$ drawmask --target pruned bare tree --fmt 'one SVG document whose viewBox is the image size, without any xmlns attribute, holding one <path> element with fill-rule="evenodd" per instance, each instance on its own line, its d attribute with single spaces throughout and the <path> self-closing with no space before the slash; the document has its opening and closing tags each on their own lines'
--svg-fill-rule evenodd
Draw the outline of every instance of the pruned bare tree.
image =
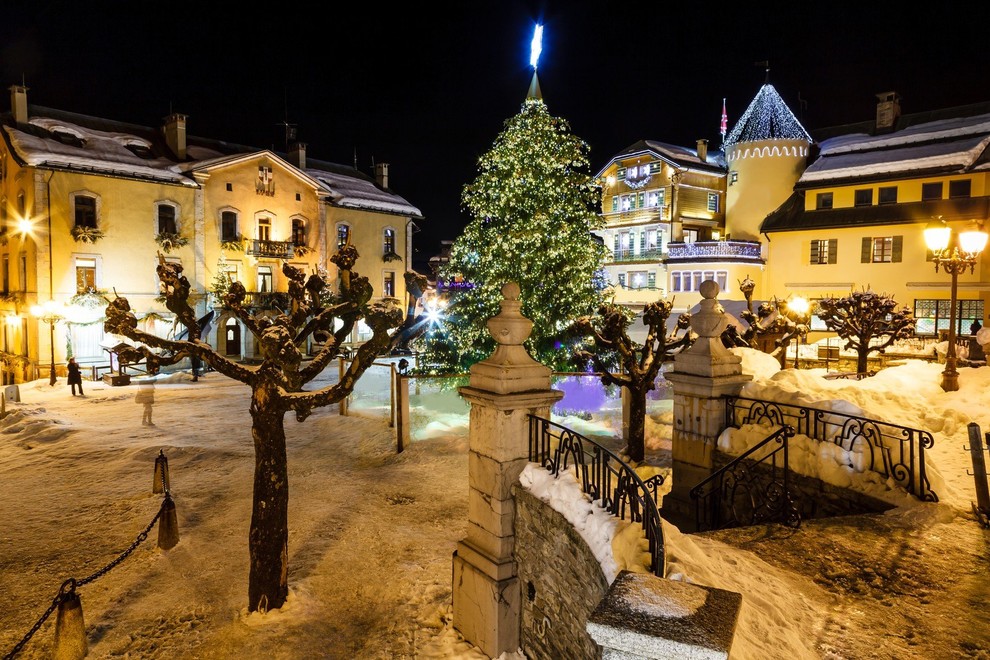
<svg viewBox="0 0 990 660">
<path fill-rule="evenodd" d="M 693 342 L 689 329 L 690 314 L 682 314 L 678 317 L 675 328 L 668 334 L 667 322 L 671 315 L 673 301 L 661 300 L 646 304 L 643 313 L 643 322 L 648 330 L 644 344 L 637 344 L 629 337 L 628 329 L 633 319 L 628 309 L 613 303 L 606 303 L 600 307 L 597 315 L 580 317 L 570 328 L 577 336 L 590 337 L 599 351 L 578 350 L 574 353 L 576 360 L 586 363 L 590 361 L 601 375 L 602 384 L 624 386 L 629 392 L 629 428 L 626 452 L 632 461 L 641 462 L 645 456 L 645 425 L 647 393 L 655 387 L 655 382 L 663 363 L 673 360 L 676 353 Z M 604 353 L 616 355 L 622 372 L 614 374 Z M 678 330 L 684 330 L 685 334 L 677 336 Z"/>
<path fill-rule="evenodd" d="M 324 304 L 326 284 L 320 275 L 307 276 L 300 270 L 283 262 L 282 270 L 289 282 L 289 307 L 285 312 L 270 316 L 254 316 L 244 305 L 246 290 L 240 282 L 232 282 L 222 301 L 256 338 L 263 361 L 255 367 L 227 359 L 200 338 L 201 329 L 190 301 L 190 285 L 179 264 L 168 263 L 160 255 L 157 270 L 166 306 L 189 331 L 186 340 L 163 338 L 137 328 L 138 323 L 126 298 L 118 297 L 111 301 L 106 312 L 105 331 L 127 337 L 139 344 L 120 355 L 128 363 L 146 359 L 150 370 L 188 357 L 201 359 L 218 372 L 251 387 L 251 433 L 255 449 L 255 468 L 252 515 L 249 538 L 250 569 L 248 592 L 248 611 L 263 611 L 281 607 L 287 598 L 288 484 L 284 415 L 291 410 L 300 423 L 315 409 L 338 402 L 351 393 L 358 379 L 380 354 L 388 349 L 403 319 L 403 311 L 393 298 L 371 303 L 373 291 L 369 281 L 352 270 L 359 253 L 348 244 L 330 259 L 339 267 L 340 286 L 330 305 Z M 372 329 L 372 337 L 359 347 L 338 383 L 312 390 L 303 389 L 330 364 L 360 318 Z M 312 359 L 305 363 L 300 349 L 315 332 L 325 333 L 326 341 Z"/>
<path fill-rule="evenodd" d="M 857 354 L 857 373 L 868 374 L 868 356 L 874 352 L 883 354 L 887 348 L 900 339 L 906 339 L 914 335 L 916 321 L 911 312 L 906 306 L 899 306 L 892 296 L 865 289 L 841 298 L 827 297 L 818 301 L 817 315 L 825 324 L 829 330 L 833 331 L 846 342 L 844 348 L 854 350 Z"/>
</svg>

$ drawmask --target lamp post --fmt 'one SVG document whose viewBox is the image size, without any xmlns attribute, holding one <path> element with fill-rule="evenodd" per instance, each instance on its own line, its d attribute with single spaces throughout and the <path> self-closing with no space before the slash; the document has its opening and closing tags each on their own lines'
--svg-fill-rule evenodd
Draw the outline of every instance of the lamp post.
<svg viewBox="0 0 990 660">
<path fill-rule="evenodd" d="M 953 229 L 940 217 L 934 222 L 929 224 L 924 231 L 924 237 L 928 248 L 932 251 L 936 273 L 940 266 L 951 275 L 950 312 L 950 322 L 945 365 L 942 375 L 941 386 L 944 391 L 955 391 L 959 389 L 955 341 L 956 337 L 956 318 L 958 275 L 965 272 L 967 268 L 973 273 L 980 254 L 986 246 L 988 235 L 974 220 L 966 230 L 955 234 L 956 244 L 952 245 Z"/>
<path fill-rule="evenodd" d="M 55 356 L 54 331 L 55 324 L 63 318 L 58 312 L 57 304 L 53 300 L 49 300 L 42 305 L 33 305 L 30 310 L 32 315 L 49 324 L 50 330 L 51 364 L 50 362 L 50 386 L 54 386 L 56 383 Z"/>
<path fill-rule="evenodd" d="M 809 319 L 808 314 L 810 306 L 809 301 L 802 297 L 798 296 L 789 300 L 787 304 L 788 311 L 792 313 L 796 323 L 801 324 L 807 324 Z M 800 327 L 797 328 L 797 337 L 795 343 L 795 352 L 794 369 L 798 368 L 799 351 L 802 337 L 807 335 L 807 329 L 802 333 Z"/>
</svg>

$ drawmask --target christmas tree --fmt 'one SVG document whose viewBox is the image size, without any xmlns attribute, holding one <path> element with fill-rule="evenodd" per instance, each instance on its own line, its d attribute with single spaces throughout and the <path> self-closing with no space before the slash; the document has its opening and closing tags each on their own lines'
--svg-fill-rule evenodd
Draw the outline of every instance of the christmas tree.
<svg viewBox="0 0 990 660">
<path fill-rule="evenodd" d="M 462 370 L 492 354 L 494 346 L 485 322 L 500 311 L 501 287 L 510 280 L 520 285 L 523 314 L 534 323 L 527 347 L 533 356 L 548 366 L 565 369 L 572 351 L 563 339 L 572 320 L 594 312 L 603 300 L 595 275 L 602 265 L 607 249 L 591 231 L 604 225 L 598 214 L 602 189 L 589 171 L 588 144 L 571 133 L 567 120 L 551 116 L 541 97 L 531 94 L 523 104 L 520 112 L 508 120 L 490 150 L 480 158 L 478 178 L 463 188 L 462 203 L 473 219 L 452 246 L 449 262 L 440 274 L 441 284 L 449 289 L 450 299 L 443 327 L 425 341 L 426 361 L 436 368 Z"/>
</svg>

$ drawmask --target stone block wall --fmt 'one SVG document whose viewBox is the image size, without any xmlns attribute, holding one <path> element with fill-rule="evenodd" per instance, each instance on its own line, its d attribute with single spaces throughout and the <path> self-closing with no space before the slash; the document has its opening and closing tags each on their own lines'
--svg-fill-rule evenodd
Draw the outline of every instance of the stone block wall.
<svg viewBox="0 0 990 660">
<path fill-rule="evenodd" d="M 522 602 L 520 644 L 527 657 L 532 660 L 600 660 L 602 651 L 585 629 L 587 620 L 608 591 L 609 585 L 599 563 L 583 539 L 566 518 L 520 485 L 513 488 L 516 504 L 515 535 L 515 551 Z"/>
</svg>

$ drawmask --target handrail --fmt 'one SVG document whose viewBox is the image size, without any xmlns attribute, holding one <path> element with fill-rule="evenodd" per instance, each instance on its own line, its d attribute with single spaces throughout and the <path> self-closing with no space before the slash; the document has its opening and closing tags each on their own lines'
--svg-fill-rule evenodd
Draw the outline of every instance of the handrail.
<svg viewBox="0 0 990 660">
<path fill-rule="evenodd" d="M 925 450 L 934 446 L 934 439 L 929 432 L 905 426 L 818 408 L 726 395 L 726 426 L 730 427 L 767 422 L 773 425 L 788 424 L 794 427 L 796 433 L 820 442 L 831 442 L 850 452 L 858 445 L 863 448 L 869 462 L 869 469 L 893 480 L 922 501 L 937 502 L 939 497 L 931 489 L 925 461 Z"/>
<path fill-rule="evenodd" d="M 801 517 L 791 498 L 788 488 L 788 439 L 796 434 L 792 426 L 783 425 L 760 442 L 713 473 L 690 490 L 689 495 L 696 504 L 696 531 L 748 525 L 771 521 L 776 521 L 795 528 L 800 526 Z M 781 445 L 760 458 L 751 458 L 756 452 L 775 441 Z M 777 465 L 778 454 L 782 454 L 781 464 Z"/>
<path fill-rule="evenodd" d="M 648 547 L 651 557 L 651 572 L 660 577 L 665 577 L 666 561 L 662 524 L 657 500 L 659 488 L 664 482 L 663 475 L 656 475 L 644 481 L 630 466 L 613 453 L 593 440 L 544 418 L 529 415 L 530 424 L 529 441 L 529 460 L 542 466 L 555 476 L 567 470 L 569 460 L 573 460 L 573 469 L 583 491 L 596 500 L 611 514 L 641 524 L 648 542 Z M 590 456 L 586 456 L 585 443 L 592 445 Z"/>
</svg>

